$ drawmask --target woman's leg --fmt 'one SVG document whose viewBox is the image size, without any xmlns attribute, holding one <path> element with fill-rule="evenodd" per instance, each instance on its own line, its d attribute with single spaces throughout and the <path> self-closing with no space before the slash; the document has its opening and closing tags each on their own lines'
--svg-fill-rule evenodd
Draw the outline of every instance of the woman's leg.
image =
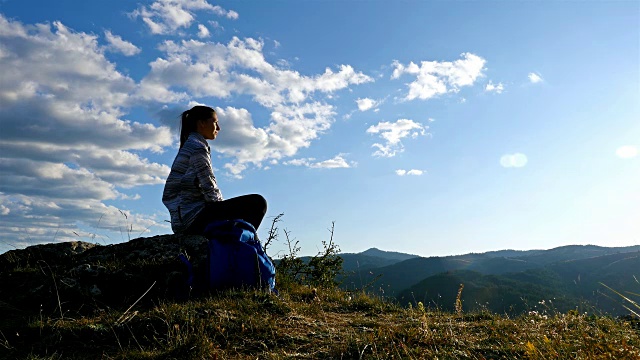
<svg viewBox="0 0 640 360">
<path fill-rule="evenodd" d="M 206 207 L 202 211 L 187 230 L 186 234 L 202 234 L 207 225 L 212 222 L 218 220 L 226 220 L 241 219 L 246 221 L 253 225 L 257 231 L 267 211 L 267 202 L 260 194 L 250 194 L 228 199 L 223 201 L 207 203 Z"/>
</svg>

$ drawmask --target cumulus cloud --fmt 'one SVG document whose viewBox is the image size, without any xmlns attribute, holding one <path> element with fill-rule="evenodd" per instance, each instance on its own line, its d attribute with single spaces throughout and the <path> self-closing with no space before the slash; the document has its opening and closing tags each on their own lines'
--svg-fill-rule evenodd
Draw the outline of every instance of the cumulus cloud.
<svg viewBox="0 0 640 360">
<path fill-rule="evenodd" d="M 124 40 L 119 36 L 112 34 L 108 29 L 105 33 L 105 37 L 109 45 L 108 44 L 107 50 L 114 52 L 119 52 L 126 56 L 132 56 L 138 54 L 141 50 L 133 44 L 129 42 Z"/>
<path fill-rule="evenodd" d="M 95 36 L 83 33 L 75 33 L 59 22 L 53 22 L 53 29 L 48 25 L 43 24 L 36 27 L 26 27 L 20 23 L 10 21 L 0 15 L 0 36 L 3 46 L 0 62 L 3 68 L 13 70 L 4 73 L 0 80 L 0 110 L 26 99 L 38 98 L 42 101 L 54 104 L 51 98 L 55 98 L 55 104 L 64 104 L 53 109 L 54 113 L 61 115 L 75 109 L 68 109 L 70 104 L 85 104 L 89 101 L 97 107 L 111 109 L 126 105 L 135 86 L 134 81 L 116 70 L 115 66 L 105 58 Z M 46 61 L 46 59 L 55 59 L 55 61 Z M 50 94 L 48 97 L 41 94 Z"/>
<path fill-rule="evenodd" d="M 286 161 L 282 164 L 286 165 L 299 166 L 303 166 L 311 168 L 325 168 L 329 169 L 342 168 L 351 168 L 357 164 L 354 162 L 349 162 L 344 158 L 344 154 L 339 154 L 333 158 L 322 161 L 318 161 L 314 158 L 306 158 L 294 159 Z"/>
<path fill-rule="evenodd" d="M 248 38 L 243 40 L 235 37 L 228 44 L 214 43 L 206 43 L 194 40 L 182 41 L 178 43 L 171 41 L 164 42 L 160 49 L 167 55 L 151 63 L 151 71 L 141 82 L 141 96 L 148 99 L 157 98 L 159 89 L 164 89 L 163 99 L 175 101 L 185 97 L 171 88 L 187 89 L 191 94 L 200 97 L 210 96 L 222 98 L 228 97 L 232 94 L 244 94 L 252 96 L 254 100 L 266 107 L 271 108 L 287 103 L 299 104 L 304 102 L 313 94 L 318 92 L 328 94 L 355 85 L 373 81 L 371 77 L 356 71 L 349 65 L 340 65 L 338 71 L 327 68 L 322 74 L 309 76 L 301 75 L 297 70 L 281 69 L 266 61 L 263 52 L 264 41 Z"/>
<path fill-rule="evenodd" d="M 395 171 L 397 175 L 402 176 L 406 176 L 404 175 L 411 176 L 418 176 L 423 175 L 424 171 L 415 169 L 407 170 L 400 169 Z"/>
<path fill-rule="evenodd" d="M 417 78 L 408 85 L 409 90 L 405 97 L 405 100 L 423 99 L 423 100 L 432 98 L 439 95 L 451 92 L 458 92 L 461 87 L 473 85 L 476 80 L 483 75 L 484 66 L 487 61 L 480 56 L 470 53 L 463 53 L 459 59 L 452 62 L 422 61 L 420 65 L 410 62 L 407 66 L 395 60 L 392 65 L 394 69 L 392 74 L 391 79 L 398 79 L 405 74 L 415 75 Z"/>
<path fill-rule="evenodd" d="M 225 168 L 235 177 L 241 177 L 241 173 L 246 169 L 248 164 L 253 164 L 259 166 L 266 161 L 277 160 L 295 155 L 299 149 L 309 147 L 312 140 L 316 139 L 320 134 L 330 128 L 334 115 L 333 106 L 316 102 L 297 106 L 280 106 L 273 109 L 270 125 L 265 128 L 259 128 L 255 126 L 251 115 L 246 109 L 239 109 L 231 107 L 216 109 L 223 129 L 212 147 L 217 152 L 234 159 L 232 163 L 225 164 Z"/>
<path fill-rule="evenodd" d="M 178 101 L 186 97 L 177 89 L 186 89 L 189 93 L 199 97 L 229 98 L 233 95 L 248 95 L 271 112 L 269 119 L 260 119 L 261 123 L 269 122 L 267 127 L 259 127 L 255 125 L 251 115 L 247 110 L 230 107 L 220 110 L 219 117 L 223 129 L 213 147 L 216 151 L 234 159 L 232 163 L 225 164 L 224 168 L 238 178 L 250 163 L 259 167 L 263 161 L 293 156 L 301 148 L 308 147 L 314 139 L 330 128 L 335 116 L 334 107 L 321 101 L 312 101 L 313 95 L 318 93 L 327 95 L 350 86 L 372 81 L 373 79 L 347 65 L 340 65 L 337 70 L 328 68 L 319 75 L 303 75 L 296 71 L 277 67 L 266 60 L 263 53 L 264 42 L 259 39 L 241 39 L 234 37 L 228 44 L 187 40 L 179 42 L 165 41 L 160 48 L 166 55 L 151 62 L 151 72 L 141 80 L 138 96 L 145 99 L 161 98 L 170 101 Z"/>
<path fill-rule="evenodd" d="M 137 186 L 161 184 L 169 172 L 169 167 L 149 160 L 153 153 L 159 153 L 174 145 L 179 113 L 187 102 L 210 97 L 224 99 L 239 95 L 250 97 L 265 108 L 267 115 L 255 120 L 247 109 L 227 107 L 217 109 L 223 130 L 212 146 L 224 164 L 217 165 L 237 178 L 251 165 L 261 168 L 265 162 L 274 165 L 294 156 L 332 126 L 336 112 L 335 107 L 325 101 L 333 93 L 374 79 L 345 64 L 314 74 L 304 74 L 276 66 L 265 59 L 262 39 L 234 39 L 226 44 L 193 40 L 163 42 L 159 48 L 161 55 L 151 62 L 149 72 L 138 82 L 118 71 L 116 65 L 105 57 L 105 51 L 130 51 L 121 46 L 125 41 L 110 32 L 105 32 L 108 44 L 100 47 L 97 36 L 68 29 L 62 23 L 27 25 L 0 16 L 0 68 L 13 70 L 0 76 L 0 170 L 3 180 L 0 184 L 0 237 L 42 242 L 51 241 L 54 233 L 60 239 L 72 239 L 101 218 L 104 211 L 114 215 L 114 221 L 103 219 L 98 228 L 118 229 L 119 223 L 128 223 L 123 228 L 143 231 L 150 226 L 166 226 L 159 217 L 134 215 L 105 203 L 115 200 L 134 200 L 140 197 L 134 190 Z M 215 10 L 203 0 L 159 1 L 137 10 L 138 15 L 162 31 L 182 28 L 193 22 L 192 13 L 202 8 L 234 19 L 238 14 L 219 8 Z M 133 108 L 165 103 L 158 115 L 162 125 L 136 122 L 126 118 Z M 310 161 L 308 167 L 321 168 L 350 167 L 356 165 L 339 155 L 331 159 Z M 167 15 L 172 6 L 184 10 Z"/>
<path fill-rule="evenodd" d="M 507 154 L 503 155 L 500 159 L 500 163 L 502 167 L 509 168 L 520 168 L 526 166 L 528 159 L 526 155 L 521 153 L 516 153 L 512 154 Z"/>
<path fill-rule="evenodd" d="M 201 38 L 206 38 L 210 36 L 210 33 L 208 29 L 205 25 L 201 24 L 198 24 L 198 37 Z"/>
<path fill-rule="evenodd" d="M 239 15 L 236 11 L 230 10 L 226 10 L 219 6 L 210 4 L 207 0 L 158 0 L 147 6 L 141 6 L 130 14 L 134 18 L 141 18 L 153 34 L 170 34 L 175 32 L 181 28 L 187 28 L 195 21 L 195 11 L 207 11 L 232 20 L 238 19 Z"/>
<path fill-rule="evenodd" d="M 367 98 L 361 98 L 363 99 L 358 98 L 356 101 L 359 110 L 362 111 L 366 111 L 374 108 L 378 106 L 379 106 L 380 102 L 373 99 Z"/>
<path fill-rule="evenodd" d="M 624 159 L 630 159 L 636 157 L 638 154 L 638 149 L 636 146 L 632 146 L 628 145 L 630 146 L 625 146 L 619 147 L 616 151 L 616 155 L 621 158 Z"/>
<path fill-rule="evenodd" d="M 0 158 L 0 170 L 3 180 L 0 191 L 10 194 L 21 194 L 29 196 L 44 196 L 54 199 L 89 199 L 104 200 L 115 199 L 118 194 L 115 190 L 115 186 L 101 179 L 97 176 L 84 168 L 74 169 L 64 164 L 22 159 L 12 159 Z"/>
<path fill-rule="evenodd" d="M 16 21 L 11 21 L 0 15 L 0 41 L 2 45 L 1 68 L 13 70 L 0 76 L 0 126 L 2 133 L 0 140 L 0 203 L 4 216 L 0 221 L 0 237 L 21 239 L 27 236 L 34 242 L 52 241 L 51 235 L 57 231 L 62 240 L 66 231 L 77 232 L 91 218 L 98 219 L 97 209 L 118 209 L 104 205 L 104 201 L 128 197 L 119 190 L 136 186 L 161 183 L 169 172 L 167 165 L 153 163 L 143 156 L 146 151 L 159 152 L 173 143 L 169 128 L 127 120 L 125 110 L 137 100 L 132 95 L 136 90 L 136 82 L 117 71 L 116 66 L 103 56 L 105 51 L 122 45 L 112 33 L 105 32 L 109 45 L 105 48 L 99 47 L 96 35 L 74 32 L 58 22 L 28 26 Z M 141 231 L 153 223 L 150 218 L 131 214 L 130 220 L 139 219 L 139 223 L 128 225 L 135 230 L 144 225 Z M 105 220 L 101 227 L 110 223 Z"/>
<path fill-rule="evenodd" d="M 11 195 L 0 193 L 0 206 L 9 209 L 0 219 L 0 237 L 3 241 L 3 245 L 9 244 L 14 247 L 19 248 L 41 242 L 49 242 L 79 240 L 95 242 L 106 244 L 116 242 L 125 241 L 143 234 L 152 227 L 167 228 L 166 224 L 154 216 L 136 214 L 107 205 L 100 201 L 88 199 L 83 201 L 78 201 L 74 199 L 51 199 L 46 196 L 28 196 L 19 194 Z"/>
<path fill-rule="evenodd" d="M 385 143 L 376 143 L 371 146 L 378 149 L 373 154 L 373 156 L 380 157 L 392 157 L 405 150 L 401 141 L 403 138 L 410 137 L 415 138 L 419 136 L 426 135 L 428 127 L 412 120 L 408 119 L 400 119 L 393 123 L 389 122 L 381 122 L 368 128 L 365 132 L 372 134 L 379 134 L 380 137 L 385 140 Z"/>
<path fill-rule="evenodd" d="M 528 78 L 531 83 L 538 83 L 543 82 L 543 79 L 539 74 L 532 72 L 528 74 Z"/>
<path fill-rule="evenodd" d="M 487 92 L 494 92 L 498 94 L 500 94 L 502 93 L 504 89 L 504 85 L 501 82 L 497 84 L 492 84 L 494 83 L 490 81 L 487 85 L 486 83 L 485 90 Z"/>
<path fill-rule="evenodd" d="M 214 29 L 218 31 L 224 31 L 224 28 L 219 22 L 215 21 L 208 21 L 209 25 Z"/>
</svg>

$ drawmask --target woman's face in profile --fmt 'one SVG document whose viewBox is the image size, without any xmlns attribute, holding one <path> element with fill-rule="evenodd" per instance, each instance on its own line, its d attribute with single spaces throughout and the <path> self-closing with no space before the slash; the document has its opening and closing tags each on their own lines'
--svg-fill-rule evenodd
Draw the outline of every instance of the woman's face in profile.
<svg viewBox="0 0 640 360">
<path fill-rule="evenodd" d="M 205 139 L 212 140 L 216 138 L 218 133 L 220 129 L 218 122 L 217 114 L 213 113 L 211 118 L 203 120 L 198 122 L 198 131 Z"/>
</svg>

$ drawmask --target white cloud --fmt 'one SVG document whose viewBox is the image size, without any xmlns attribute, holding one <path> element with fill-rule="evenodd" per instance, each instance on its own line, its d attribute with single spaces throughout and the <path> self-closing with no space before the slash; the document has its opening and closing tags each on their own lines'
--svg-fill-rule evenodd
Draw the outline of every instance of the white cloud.
<svg viewBox="0 0 640 360">
<path fill-rule="evenodd" d="M 260 128 L 255 125 L 248 110 L 229 107 L 219 113 L 222 131 L 212 148 L 235 160 L 224 169 L 237 176 L 251 164 L 259 166 L 263 161 L 293 156 L 301 148 L 308 147 L 320 134 L 329 129 L 334 120 L 335 111 L 333 106 L 320 101 L 308 101 L 313 95 L 319 93 L 326 96 L 352 85 L 373 81 L 371 77 L 355 71 L 350 65 L 341 65 L 338 70 L 326 69 L 323 74 L 305 76 L 293 70 L 281 69 L 265 60 L 263 52 L 264 41 L 248 38 L 243 40 L 234 37 L 228 44 L 202 42 L 194 40 L 177 42 L 167 41 L 159 48 L 167 55 L 151 62 L 151 72 L 142 80 L 139 90 L 140 97 L 151 100 L 159 97 L 166 101 L 178 101 L 185 98 L 185 94 L 173 89 L 186 89 L 192 96 L 226 98 L 236 94 L 248 95 L 271 112 L 268 126 Z"/>
<path fill-rule="evenodd" d="M 10 213 L 10 209 L 9 208 L 5 206 L 0 204 L 0 215 L 8 215 Z"/>
<path fill-rule="evenodd" d="M 462 53 L 461 58 L 453 62 L 422 61 L 419 66 L 411 61 L 408 65 L 404 65 L 397 61 L 392 64 L 394 68 L 391 79 L 397 79 L 406 74 L 415 75 L 416 79 L 408 85 L 409 91 L 405 97 L 405 100 L 413 100 L 417 98 L 423 100 L 432 98 L 439 95 L 451 92 L 458 92 L 461 87 L 473 85 L 476 80 L 483 75 L 484 67 L 486 60 L 474 54 L 468 53 Z"/>
<path fill-rule="evenodd" d="M 21 247 L 46 242 L 79 240 L 103 243 L 109 243 L 125 241 L 138 236 L 153 227 L 160 228 L 167 228 L 166 224 L 153 216 L 140 215 L 106 205 L 99 201 L 93 200 L 76 201 L 75 199 L 52 199 L 41 196 L 9 195 L 0 193 L 0 205 L 10 210 L 0 218 L 0 237 L 4 242 L 17 247 Z M 83 223 L 82 230 L 77 226 Z M 114 234 L 119 237 L 113 239 Z"/>
<path fill-rule="evenodd" d="M 543 82 L 543 78 L 538 74 L 533 72 L 528 74 L 528 79 L 529 79 L 531 83 L 538 83 Z"/>
<path fill-rule="evenodd" d="M 80 104 L 93 104 L 97 107 L 112 109 L 125 105 L 130 99 L 130 94 L 135 87 L 134 81 L 118 72 L 113 64 L 104 57 L 102 49 L 98 45 L 96 36 L 83 33 L 75 33 L 59 22 L 53 22 L 54 32 L 49 25 L 41 25 L 34 27 L 26 27 L 17 22 L 11 22 L 0 15 L 0 37 L 3 47 L 0 63 L 4 69 L 12 69 L 12 72 L 4 72 L 0 80 L 0 110 L 14 103 L 40 97 L 43 102 L 54 104 L 51 98 L 55 98 L 55 104 L 64 104 L 64 106 L 56 106 L 55 113 L 67 112 L 61 107 Z M 49 62 L 45 59 L 56 59 Z"/>
<path fill-rule="evenodd" d="M 352 167 L 355 163 L 349 163 L 342 155 L 338 155 L 334 157 L 334 158 L 318 162 L 311 164 L 311 168 L 325 168 L 329 169 L 342 168 L 348 168 Z"/>
<path fill-rule="evenodd" d="M 291 66 L 291 64 L 285 59 L 280 59 L 276 61 L 276 64 L 281 68 L 290 68 Z"/>
<path fill-rule="evenodd" d="M 141 199 L 141 195 L 137 194 L 131 196 L 124 194 L 120 194 L 119 199 L 128 200 L 137 200 Z"/>
<path fill-rule="evenodd" d="M 488 92 L 494 92 L 500 94 L 502 93 L 504 89 L 504 85 L 501 82 L 497 84 L 494 84 L 490 81 L 485 87 L 485 91 Z"/>
<path fill-rule="evenodd" d="M 114 35 L 108 30 L 105 33 L 105 37 L 109 45 L 106 50 L 108 50 L 121 53 L 126 56 L 132 56 L 138 54 L 141 50 L 133 44 L 127 41 L 123 40 L 120 36 Z"/>
<path fill-rule="evenodd" d="M 221 16 L 225 16 L 225 17 L 233 20 L 237 20 L 239 18 L 239 14 L 235 11 L 232 10 L 226 11 L 218 6 L 216 8 L 220 9 L 218 13 L 217 14 Z"/>
<path fill-rule="evenodd" d="M 334 112 L 332 106 L 315 102 L 297 106 L 292 105 L 276 107 L 271 114 L 271 124 L 265 128 L 259 128 L 255 126 L 251 115 L 246 109 L 239 109 L 231 107 L 216 109 L 221 124 L 222 130 L 211 147 L 216 151 L 235 160 L 230 163 L 225 164 L 224 168 L 235 177 L 241 177 L 241 173 L 247 169 L 248 163 L 259 167 L 264 161 L 277 165 L 278 160 L 295 155 L 299 149 L 309 147 L 312 140 L 316 139 L 321 133 L 329 129 L 333 120 Z M 325 164 L 329 166 L 330 162 Z"/>
<path fill-rule="evenodd" d="M 228 163 L 224 165 L 224 167 L 229 173 L 233 177 L 237 179 L 242 179 L 243 177 L 242 173 L 246 170 L 247 166 L 243 163 Z"/>
<path fill-rule="evenodd" d="M 163 184 L 169 172 L 169 167 L 163 164 L 153 163 L 129 151 L 121 150 L 117 147 L 111 148 L 105 148 L 89 145 L 81 145 L 74 147 L 64 144 L 36 144 L 27 142 L 7 141 L 1 141 L 0 146 L 3 156 L 0 161 L 9 159 L 21 161 L 25 159 L 32 159 L 36 161 L 43 161 L 49 164 L 56 164 L 79 169 L 87 169 L 100 180 L 125 188 L 129 188 L 142 185 Z M 16 175 L 25 172 L 25 168 L 16 169 Z"/>
<path fill-rule="evenodd" d="M 309 167 L 312 162 L 315 161 L 315 158 L 297 158 L 299 159 L 294 159 L 283 162 L 284 165 L 299 166 L 305 166 Z"/>
<path fill-rule="evenodd" d="M 329 169 L 342 168 L 351 168 L 357 164 L 354 162 L 349 162 L 344 158 L 344 154 L 338 154 L 334 158 L 322 161 L 318 161 L 314 158 L 306 158 L 294 159 L 287 161 L 283 162 L 284 165 L 301 166 L 305 166 L 311 168 L 325 168 Z"/>
<path fill-rule="evenodd" d="M 367 98 L 358 98 L 356 101 L 359 110 L 362 111 L 366 111 L 376 107 L 381 103 L 373 99 Z"/>
<path fill-rule="evenodd" d="M 198 33 L 198 37 L 201 38 L 206 38 L 210 36 L 210 33 L 208 29 L 205 25 L 201 24 L 198 24 L 198 29 L 199 29 Z"/>
<path fill-rule="evenodd" d="M 628 145 L 630 146 L 625 146 L 619 147 L 616 151 L 616 155 L 621 158 L 624 159 L 628 159 L 636 157 L 638 154 L 638 149 L 636 146 L 632 146 Z"/>
<path fill-rule="evenodd" d="M 274 46 L 275 48 L 279 48 L 281 45 L 282 44 L 278 41 L 276 40 L 272 41 L 274 42 Z"/>
<path fill-rule="evenodd" d="M 378 149 L 372 155 L 379 157 L 394 157 L 398 152 L 402 152 L 404 148 L 401 142 L 402 139 L 409 136 L 415 138 L 426 134 L 428 127 L 409 119 L 400 119 L 393 123 L 389 122 L 381 122 L 368 128 L 365 132 L 372 134 L 377 134 L 386 141 L 384 144 L 376 143 L 371 146 Z"/>
<path fill-rule="evenodd" d="M 219 16 L 234 20 L 239 18 L 238 13 L 232 10 L 226 10 L 217 5 L 212 5 L 206 0 L 158 0 L 147 6 L 141 6 L 130 14 L 134 18 L 140 17 L 153 34 L 170 34 L 181 28 L 187 28 L 195 21 L 195 11 L 206 11 L 211 12 Z"/>
<path fill-rule="evenodd" d="M 0 172 L 3 178 L 3 183 L 0 187 L 3 193 L 39 196 L 45 196 L 49 198 L 107 200 L 116 198 L 118 194 L 114 185 L 103 180 L 85 168 L 74 169 L 64 164 L 24 159 L 14 159 L 0 158 Z"/>
<path fill-rule="evenodd" d="M 163 182 L 169 170 L 166 165 L 154 163 L 144 157 L 145 151 L 159 152 L 173 143 L 169 128 L 127 120 L 125 111 L 138 100 L 133 96 L 137 85 L 132 79 L 118 72 L 115 65 L 104 56 L 104 51 L 118 42 L 113 34 L 105 31 L 105 36 L 113 41 L 106 47 L 99 47 L 96 35 L 74 32 L 59 22 L 26 26 L 16 21 L 10 21 L 0 14 L 0 42 L 2 49 L 0 68 L 13 70 L 0 77 L 0 177 L 0 203 L 3 216 L 0 220 L 0 238 L 39 242 L 51 242 L 55 233 L 60 233 L 56 239 L 71 239 L 68 235 L 91 223 L 97 222 L 101 211 L 120 212 L 116 207 L 104 205 L 103 201 L 127 198 L 119 189 Z M 152 218 L 131 214 L 129 228 L 142 230 L 155 223 Z M 100 227 L 118 228 L 109 220 L 105 219 Z"/>
<path fill-rule="evenodd" d="M 104 55 L 111 45 L 101 47 L 95 35 L 72 31 L 59 22 L 31 26 L 8 20 L 0 14 L 0 68 L 13 70 L 0 76 L 0 170 L 3 180 L 0 184 L 0 238 L 30 239 L 34 242 L 51 241 L 57 230 L 59 239 L 70 239 L 100 219 L 105 210 L 116 215 L 114 221 L 104 219 L 99 228 L 117 229 L 124 217 L 116 207 L 105 205 L 107 200 L 136 200 L 135 186 L 162 184 L 169 170 L 168 166 L 149 161 L 150 152 L 161 152 L 175 143 L 169 127 L 127 120 L 128 110 L 141 106 L 162 103 L 159 119 L 177 129 L 177 108 L 210 97 L 224 99 L 236 95 L 249 96 L 266 108 L 267 116 L 255 122 L 247 109 L 229 107 L 218 108 L 222 129 L 220 136 L 212 145 L 226 164 L 221 167 L 237 178 L 250 166 L 262 167 L 264 162 L 275 165 L 293 156 L 328 130 L 334 121 L 335 107 L 322 100 L 337 91 L 374 80 L 349 65 L 341 65 L 317 74 L 302 74 L 293 70 L 281 69 L 264 59 L 262 39 L 233 39 L 227 44 L 197 41 L 165 42 L 159 48 L 163 54 L 150 64 L 150 71 L 138 82 L 123 74 Z M 189 14 L 199 6 L 208 9 L 205 1 L 163 1 L 138 9 L 138 16 L 164 31 L 173 25 L 190 24 Z M 145 229 L 149 226 L 167 226 L 154 218 L 125 213 L 130 224 L 121 228 Z M 310 163 L 310 167 L 333 168 L 356 166 L 341 154 L 334 158 Z M 170 21 L 157 14 L 144 17 L 142 12 L 163 11 L 176 4 L 187 5 L 187 13 L 176 12 Z M 115 35 L 105 32 L 105 37 L 116 39 Z M 228 11 L 226 17 L 238 16 Z"/>
<path fill-rule="evenodd" d="M 502 167 L 509 168 L 520 168 L 526 166 L 528 159 L 526 155 L 521 153 L 516 153 L 512 154 L 507 154 L 503 155 L 500 159 L 500 163 Z"/>
<path fill-rule="evenodd" d="M 402 176 L 408 175 L 409 176 L 418 176 L 423 175 L 424 171 L 422 170 L 417 170 L 415 169 L 407 170 L 400 169 L 395 171 L 397 175 Z"/>
<path fill-rule="evenodd" d="M 249 38 L 242 40 L 235 36 L 227 45 L 216 43 L 205 43 L 195 40 L 183 41 L 179 44 L 168 40 L 159 48 L 166 53 L 166 58 L 159 58 L 151 64 L 152 70 L 141 83 L 141 97 L 152 99 L 164 88 L 163 99 L 179 99 L 183 96 L 169 89 L 176 87 L 185 88 L 194 95 L 200 97 L 210 96 L 225 98 L 233 93 L 250 95 L 261 105 L 270 108 L 286 103 L 300 104 L 315 92 L 330 93 L 355 85 L 373 81 L 371 77 L 355 71 L 350 65 L 341 65 L 338 72 L 327 68 L 323 74 L 312 76 L 305 76 L 293 70 L 280 69 L 265 60 L 262 41 Z"/>
<path fill-rule="evenodd" d="M 214 29 L 218 31 L 224 31 L 224 28 L 219 22 L 215 21 L 208 21 L 209 25 Z"/>
</svg>

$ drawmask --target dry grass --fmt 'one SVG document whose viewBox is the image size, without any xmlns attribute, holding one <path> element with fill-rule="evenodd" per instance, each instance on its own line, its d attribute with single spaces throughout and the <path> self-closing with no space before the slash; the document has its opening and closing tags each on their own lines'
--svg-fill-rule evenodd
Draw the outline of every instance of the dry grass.
<svg viewBox="0 0 640 360">
<path fill-rule="evenodd" d="M 540 314 L 535 312 L 515 318 L 488 313 L 465 314 L 426 311 L 420 303 L 407 309 L 366 294 L 291 286 L 278 296 L 252 291 L 229 292 L 182 303 L 161 302 L 144 309 L 124 311 L 106 310 L 89 317 L 34 317 L 18 328 L 8 328 L 0 322 L 0 357 L 10 359 L 308 359 L 508 359 L 520 358 L 543 359 L 640 359 L 640 330 L 630 323 L 607 317 L 597 317 L 571 312 L 567 314 Z"/>
</svg>

